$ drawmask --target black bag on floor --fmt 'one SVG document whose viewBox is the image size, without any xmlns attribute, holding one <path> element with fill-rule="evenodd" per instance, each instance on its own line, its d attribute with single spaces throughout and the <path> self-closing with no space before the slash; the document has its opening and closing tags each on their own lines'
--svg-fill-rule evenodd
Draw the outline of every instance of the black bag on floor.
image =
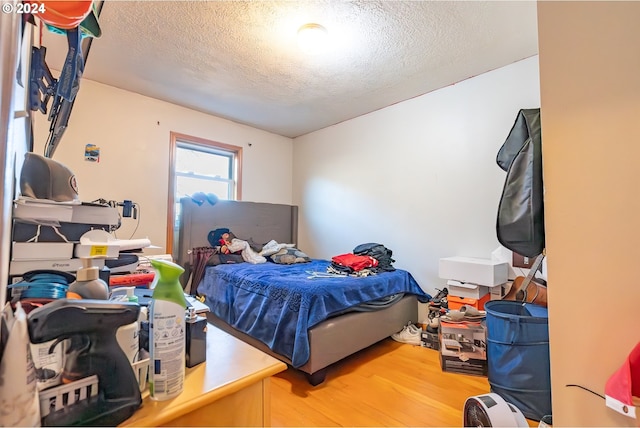
<svg viewBox="0 0 640 428">
<path fill-rule="evenodd" d="M 496 161 L 501 168 L 506 171 L 507 175 L 499 204 L 496 229 L 499 242 L 505 247 L 523 256 L 534 257 L 542 253 L 545 246 L 542 164 L 540 109 L 521 109 L 518 114 L 515 122 L 505 142 L 498 152 Z"/>
</svg>

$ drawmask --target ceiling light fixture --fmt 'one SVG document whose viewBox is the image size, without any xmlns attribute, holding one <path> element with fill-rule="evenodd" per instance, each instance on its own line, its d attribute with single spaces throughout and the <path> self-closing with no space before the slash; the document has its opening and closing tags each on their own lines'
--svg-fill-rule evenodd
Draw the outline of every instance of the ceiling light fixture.
<svg viewBox="0 0 640 428">
<path fill-rule="evenodd" d="M 317 53 L 326 47 L 328 35 L 326 28 L 319 24 L 315 23 L 308 23 L 299 28 L 297 33 L 298 37 L 298 44 L 301 49 L 309 53 Z"/>
</svg>

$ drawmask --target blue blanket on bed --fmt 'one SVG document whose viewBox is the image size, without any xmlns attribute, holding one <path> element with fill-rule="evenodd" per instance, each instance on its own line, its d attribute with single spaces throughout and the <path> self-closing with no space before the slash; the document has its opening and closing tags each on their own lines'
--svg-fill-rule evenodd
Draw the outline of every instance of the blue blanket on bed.
<svg viewBox="0 0 640 428">
<path fill-rule="evenodd" d="M 300 367 L 308 361 L 310 354 L 309 350 L 308 329 L 330 317 L 362 303 L 400 293 L 417 294 L 420 300 L 426 301 L 431 297 L 423 291 L 409 272 L 402 270 L 381 273 L 367 277 L 307 278 L 315 272 L 325 273 L 330 262 L 323 260 L 312 260 L 311 262 L 288 265 L 268 263 L 254 265 L 249 263 L 229 264 L 208 267 L 197 290 L 199 294 L 206 296 L 206 303 L 214 314 L 235 328 L 265 343 L 269 348 L 291 360 L 294 367 Z"/>
</svg>

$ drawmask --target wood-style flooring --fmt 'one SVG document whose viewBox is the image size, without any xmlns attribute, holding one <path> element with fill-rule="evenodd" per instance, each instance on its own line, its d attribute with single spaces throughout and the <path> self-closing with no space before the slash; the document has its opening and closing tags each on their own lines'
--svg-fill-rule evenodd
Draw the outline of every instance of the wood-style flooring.
<svg viewBox="0 0 640 428">
<path fill-rule="evenodd" d="M 441 371 L 438 351 L 396 342 L 388 338 L 339 362 L 330 368 L 325 382 L 315 387 L 310 385 L 303 374 L 290 368 L 274 376 L 271 382 L 271 422 L 273 427 L 344 426 L 463 426 L 463 409 L 465 401 L 468 397 L 489 392 L 489 385 L 486 377 L 448 373 Z"/>
</svg>

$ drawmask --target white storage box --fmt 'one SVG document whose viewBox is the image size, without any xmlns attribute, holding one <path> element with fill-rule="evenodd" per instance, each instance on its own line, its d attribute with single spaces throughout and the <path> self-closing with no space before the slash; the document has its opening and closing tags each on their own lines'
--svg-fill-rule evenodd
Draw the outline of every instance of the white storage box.
<svg viewBox="0 0 640 428">
<path fill-rule="evenodd" d="M 13 242 L 12 260 L 17 260 L 21 261 L 26 260 L 60 260 L 71 259 L 73 254 L 73 243 L 59 242 Z"/>
<path fill-rule="evenodd" d="M 453 280 L 447 280 L 447 287 L 450 295 L 466 298 L 479 299 L 483 297 L 488 294 L 490 289 L 489 287 L 472 283 L 464 282 Z"/>
<path fill-rule="evenodd" d="M 82 260 L 78 258 L 71 258 L 73 259 L 61 260 L 32 260 L 10 261 L 9 266 L 9 276 L 20 276 L 27 272 L 34 270 L 55 270 L 67 272 L 74 272 L 82 267 Z M 92 264 L 100 269 L 104 267 L 105 263 L 104 259 L 94 259 Z"/>
<path fill-rule="evenodd" d="M 445 279 L 451 279 L 463 282 L 469 282 L 474 284 L 492 287 L 507 282 L 508 276 L 508 263 L 504 262 L 498 262 L 487 259 L 464 257 L 449 257 L 447 258 L 441 258 L 439 262 L 439 277 Z"/>
</svg>

